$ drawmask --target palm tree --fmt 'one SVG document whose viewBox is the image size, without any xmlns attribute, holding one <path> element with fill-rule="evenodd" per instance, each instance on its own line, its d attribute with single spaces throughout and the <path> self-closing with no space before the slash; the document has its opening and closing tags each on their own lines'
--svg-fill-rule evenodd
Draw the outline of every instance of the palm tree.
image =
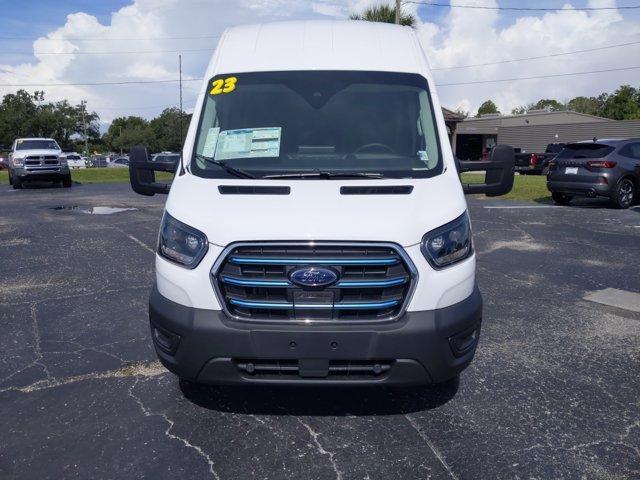
<svg viewBox="0 0 640 480">
<path fill-rule="evenodd" d="M 395 8 L 389 5 L 381 5 L 368 8 L 361 14 L 353 14 L 348 17 L 352 20 L 360 20 L 376 22 L 395 23 Z M 417 21 L 415 16 L 411 14 L 400 12 L 400 25 L 415 27 Z"/>
</svg>

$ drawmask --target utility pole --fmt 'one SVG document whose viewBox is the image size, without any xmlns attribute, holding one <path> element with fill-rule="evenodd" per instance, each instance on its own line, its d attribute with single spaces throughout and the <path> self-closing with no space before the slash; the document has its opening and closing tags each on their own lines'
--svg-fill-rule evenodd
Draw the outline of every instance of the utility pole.
<svg viewBox="0 0 640 480">
<path fill-rule="evenodd" d="M 180 148 L 182 147 L 183 131 L 183 120 L 182 87 L 182 76 L 181 57 L 181 53 L 179 56 L 179 104 L 180 102 L 179 109 L 180 107 L 179 115 L 180 135 L 179 140 Z"/>
<path fill-rule="evenodd" d="M 401 0 L 396 0 L 395 5 L 396 3 L 395 10 L 395 24 L 400 24 L 401 12 Z"/>
<path fill-rule="evenodd" d="M 120 155 L 123 156 L 123 151 L 121 138 L 122 136 L 122 127 L 120 124 L 119 129 L 119 135 L 121 146 L 120 151 Z"/>
<path fill-rule="evenodd" d="M 85 145 L 85 154 L 88 158 L 89 154 L 88 144 L 87 131 L 85 117 L 86 101 L 82 99 L 81 103 L 82 109 L 82 119 L 84 135 Z"/>
</svg>

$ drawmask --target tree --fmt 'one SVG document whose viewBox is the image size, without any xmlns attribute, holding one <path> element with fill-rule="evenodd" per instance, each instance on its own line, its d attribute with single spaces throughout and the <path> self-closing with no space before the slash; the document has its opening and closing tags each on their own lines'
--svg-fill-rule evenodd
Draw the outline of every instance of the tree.
<svg viewBox="0 0 640 480">
<path fill-rule="evenodd" d="M 530 105 L 529 109 L 542 110 L 557 111 L 561 111 L 566 110 L 566 105 L 563 104 L 554 99 L 542 99 L 534 104 Z"/>
<path fill-rule="evenodd" d="M 623 85 L 612 94 L 608 96 L 604 102 L 603 115 L 608 118 L 619 120 L 640 119 L 640 90 L 634 88 L 629 85 Z"/>
<path fill-rule="evenodd" d="M 378 5 L 380 6 L 375 6 L 365 9 L 362 14 L 353 14 L 348 17 L 352 20 L 360 20 L 387 23 L 395 23 L 395 7 L 388 5 Z M 415 27 L 417 23 L 417 19 L 414 15 L 400 11 L 400 24 L 406 26 Z"/>
<path fill-rule="evenodd" d="M 104 136 L 104 143 L 109 150 L 116 151 L 128 152 L 132 146 L 140 144 L 148 146 L 151 151 L 155 151 L 156 147 L 153 131 L 146 119 L 136 116 L 129 116 L 125 117 L 119 117 L 113 120 L 108 130 Z"/>
<path fill-rule="evenodd" d="M 0 144 L 7 148 L 11 145 L 15 138 L 24 137 L 48 137 L 55 138 L 63 149 L 70 148 L 74 142 L 74 137 L 84 135 L 85 125 L 82 120 L 83 106 L 79 105 L 73 106 L 66 100 L 53 103 L 44 103 L 45 95 L 43 91 L 36 91 L 33 95 L 24 90 L 19 90 L 14 94 L 8 94 L 4 96 L 0 105 Z M 88 138 L 95 140 L 99 139 L 99 116 L 94 112 L 85 112 L 85 119 Z"/>
<path fill-rule="evenodd" d="M 478 109 L 476 116 L 476 117 L 480 117 L 481 115 L 490 114 L 499 114 L 500 112 L 498 109 L 497 105 L 491 100 L 486 100 L 486 101 L 482 103 Z"/>
<path fill-rule="evenodd" d="M 603 94 L 598 97 L 586 97 L 582 96 L 576 97 L 567 102 L 566 106 L 568 110 L 591 115 L 600 116 L 602 115 L 606 94 Z"/>
<path fill-rule="evenodd" d="M 180 108 L 172 107 L 166 109 L 157 117 L 152 120 L 149 124 L 154 136 L 155 144 L 155 151 L 180 151 L 182 147 L 190 119 L 190 116 L 183 115 L 183 126 L 182 139 L 180 135 Z"/>
</svg>

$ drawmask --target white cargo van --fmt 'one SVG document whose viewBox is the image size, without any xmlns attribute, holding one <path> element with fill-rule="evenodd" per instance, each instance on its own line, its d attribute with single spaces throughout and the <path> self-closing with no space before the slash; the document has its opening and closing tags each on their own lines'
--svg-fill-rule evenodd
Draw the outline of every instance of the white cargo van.
<svg viewBox="0 0 640 480">
<path fill-rule="evenodd" d="M 475 258 L 466 201 L 426 57 L 413 29 L 387 24 L 348 21 L 275 23 L 227 29 L 210 63 L 191 121 L 181 160 L 171 186 L 156 182 L 154 171 L 171 170 L 171 166 L 151 162 L 145 147 L 136 147 L 130 152 L 132 188 L 140 194 L 168 193 L 156 257 L 156 283 L 150 297 L 150 324 L 155 347 L 162 364 L 184 380 L 201 383 L 262 384 L 401 385 L 438 383 L 454 377 L 472 361 L 480 333 L 483 303 L 475 279 Z M 493 149 L 491 161 L 462 165 L 462 169 L 487 170 L 485 184 L 464 185 L 464 191 L 498 195 L 510 191 L 513 181 L 513 148 L 500 146 Z"/>
</svg>

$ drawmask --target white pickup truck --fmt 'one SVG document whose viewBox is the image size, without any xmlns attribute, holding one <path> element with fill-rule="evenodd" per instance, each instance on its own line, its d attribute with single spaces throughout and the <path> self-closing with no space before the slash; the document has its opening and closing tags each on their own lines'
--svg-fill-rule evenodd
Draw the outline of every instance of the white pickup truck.
<svg viewBox="0 0 640 480">
<path fill-rule="evenodd" d="M 67 188 L 72 186 L 71 174 L 66 159 L 62 155 L 60 147 L 54 139 L 48 138 L 21 138 L 14 141 L 9 158 L 9 183 L 16 189 L 21 189 L 24 182 L 34 180 L 60 182 Z"/>
</svg>

